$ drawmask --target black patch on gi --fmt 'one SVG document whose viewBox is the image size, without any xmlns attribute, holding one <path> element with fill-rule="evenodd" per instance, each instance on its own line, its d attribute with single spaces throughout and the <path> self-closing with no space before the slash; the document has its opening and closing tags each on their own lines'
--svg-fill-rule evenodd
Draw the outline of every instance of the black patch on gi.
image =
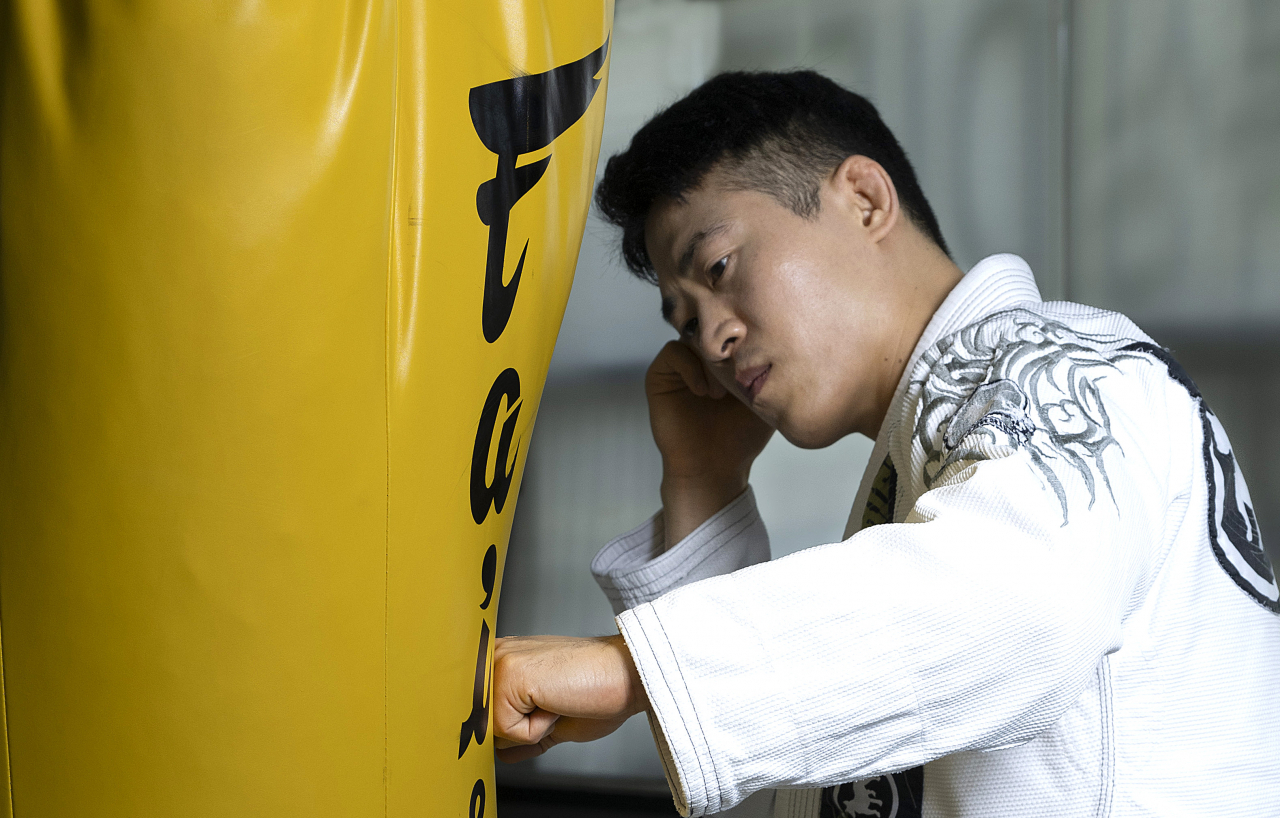
<svg viewBox="0 0 1280 818">
<path fill-rule="evenodd" d="M 874 525 L 893 522 L 897 495 L 897 472 L 891 460 L 887 456 L 874 479 L 864 509 L 861 528 L 867 528 Z"/>
<path fill-rule="evenodd" d="M 1277 585 L 1274 571 L 1263 547 L 1257 520 L 1246 485 L 1225 431 L 1188 374 L 1166 349 L 1144 342 L 1134 342 L 1123 349 L 1147 354 L 1164 364 L 1171 379 L 1180 384 L 1198 404 L 1203 434 L 1202 453 L 1208 491 L 1207 528 L 1210 542 L 1215 558 L 1226 574 L 1256 602 L 1274 613 L 1280 613 L 1280 589 Z"/>
<path fill-rule="evenodd" d="M 824 789 L 821 797 L 819 818 L 918 818 L 922 815 L 923 777 L 923 766 L 913 769 L 855 782 L 851 782 Z"/>
</svg>

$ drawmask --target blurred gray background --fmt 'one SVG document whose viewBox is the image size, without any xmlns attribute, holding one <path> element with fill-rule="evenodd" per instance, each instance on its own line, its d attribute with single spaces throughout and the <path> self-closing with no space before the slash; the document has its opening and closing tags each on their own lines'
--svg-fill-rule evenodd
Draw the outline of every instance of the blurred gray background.
<svg viewBox="0 0 1280 818">
<path fill-rule="evenodd" d="M 1063 298 L 1125 312 L 1180 358 L 1225 424 L 1245 473 L 1273 563 L 1280 565 L 1280 175 L 1280 3 L 1275 0 L 618 0 L 601 167 L 652 114 L 720 70 L 812 67 L 873 100 L 910 155 L 959 265 L 965 269 L 991 252 L 1016 252 L 1030 261 L 1046 300 Z M 674 333 L 659 317 L 656 289 L 633 279 L 617 259 L 615 231 L 591 215 L 535 431 L 515 519 L 502 593 L 498 633 L 596 635 L 616 632 L 609 607 L 587 570 L 596 549 L 657 511 L 660 463 L 649 432 L 641 377 L 650 359 Z M 776 555 L 839 539 L 871 442 L 857 435 L 823 451 L 801 451 L 775 436 L 751 475 Z M 661 789 L 662 773 L 645 720 L 637 718 L 600 743 L 560 746 L 538 760 L 499 769 L 500 780 Z"/>
</svg>

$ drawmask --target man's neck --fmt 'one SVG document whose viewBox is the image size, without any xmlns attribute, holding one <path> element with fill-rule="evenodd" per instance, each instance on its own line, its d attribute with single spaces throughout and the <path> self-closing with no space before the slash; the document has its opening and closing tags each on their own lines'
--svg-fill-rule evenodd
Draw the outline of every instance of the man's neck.
<svg viewBox="0 0 1280 818">
<path fill-rule="evenodd" d="M 919 340 L 934 315 L 964 275 L 959 267 L 932 242 L 912 229 L 911 236 L 902 236 L 900 247 L 895 248 L 895 279 L 899 287 L 894 297 L 895 311 L 893 329 L 885 340 L 884 364 L 876 386 L 875 428 L 863 433 L 873 439 L 877 437 L 889 410 L 898 386 Z"/>
</svg>

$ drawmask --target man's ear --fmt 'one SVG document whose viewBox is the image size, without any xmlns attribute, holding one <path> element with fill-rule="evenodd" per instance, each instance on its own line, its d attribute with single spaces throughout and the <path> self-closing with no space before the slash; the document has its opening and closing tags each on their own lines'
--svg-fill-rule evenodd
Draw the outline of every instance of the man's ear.
<svg viewBox="0 0 1280 818">
<path fill-rule="evenodd" d="M 897 191 L 889 175 L 880 163 L 864 155 L 853 155 L 845 159 L 829 179 L 833 194 L 854 220 L 865 230 L 869 242 L 878 243 L 891 232 L 901 214 Z"/>
</svg>

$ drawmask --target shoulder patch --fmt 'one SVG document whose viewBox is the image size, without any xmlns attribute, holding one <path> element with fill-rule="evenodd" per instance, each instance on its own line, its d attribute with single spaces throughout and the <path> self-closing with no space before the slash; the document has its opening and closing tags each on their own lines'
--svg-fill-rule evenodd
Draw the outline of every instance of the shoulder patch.
<svg viewBox="0 0 1280 818">
<path fill-rule="evenodd" d="M 1135 342 L 1124 349 L 1149 355 L 1165 366 L 1171 379 L 1183 386 L 1198 405 L 1203 433 L 1202 456 L 1207 485 L 1207 524 L 1208 538 L 1217 562 L 1237 586 L 1263 607 L 1275 613 L 1280 613 L 1280 591 L 1273 568 L 1263 547 L 1260 532 L 1248 489 L 1225 430 L 1188 374 L 1167 350 L 1149 343 Z"/>
</svg>

